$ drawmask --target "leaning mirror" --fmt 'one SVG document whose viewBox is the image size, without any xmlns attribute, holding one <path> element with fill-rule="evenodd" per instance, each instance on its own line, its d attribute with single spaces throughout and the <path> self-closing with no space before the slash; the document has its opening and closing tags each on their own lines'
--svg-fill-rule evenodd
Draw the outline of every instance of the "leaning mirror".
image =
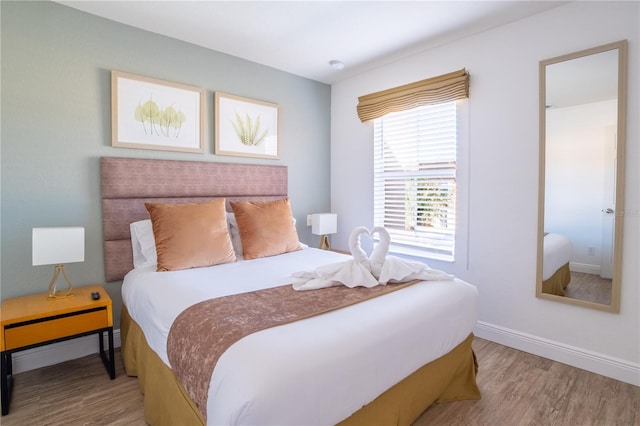
<svg viewBox="0 0 640 426">
<path fill-rule="evenodd" d="M 541 61 L 540 66 L 540 175 L 537 283 L 536 295 L 541 298 L 613 312 L 619 312 L 622 247 L 622 233 L 624 214 L 624 175 L 626 112 L 626 72 L 627 44 L 625 40 L 590 49 Z"/>
</svg>

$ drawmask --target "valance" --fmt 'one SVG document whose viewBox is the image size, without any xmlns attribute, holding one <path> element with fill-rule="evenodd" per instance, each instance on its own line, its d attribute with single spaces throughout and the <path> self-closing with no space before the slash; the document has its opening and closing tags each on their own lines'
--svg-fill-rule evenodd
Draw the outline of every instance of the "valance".
<svg viewBox="0 0 640 426">
<path fill-rule="evenodd" d="M 396 112 L 432 104 L 446 102 L 469 97 L 469 75 L 465 68 L 461 70 L 393 88 L 359 97 L 357 109 L 358 115 L 362 122 L 378 118 L 392 112 Z"/>
</svg>

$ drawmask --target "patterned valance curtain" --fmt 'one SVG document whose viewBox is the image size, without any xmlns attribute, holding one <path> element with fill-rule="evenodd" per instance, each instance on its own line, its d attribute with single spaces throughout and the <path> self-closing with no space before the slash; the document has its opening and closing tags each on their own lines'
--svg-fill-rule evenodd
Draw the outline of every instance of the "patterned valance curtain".
<svg viewBox="0 0 640 426">
<path fill-rule="evenodd" d="M 431 78 L 359 97 L 357 111 L 359 118 L 363 122 L 381 117 L 392 112 L 402 111 L 422 106 L 446 102 L 469 97 L 469 75 L 465 69 Z"/>
</svg>

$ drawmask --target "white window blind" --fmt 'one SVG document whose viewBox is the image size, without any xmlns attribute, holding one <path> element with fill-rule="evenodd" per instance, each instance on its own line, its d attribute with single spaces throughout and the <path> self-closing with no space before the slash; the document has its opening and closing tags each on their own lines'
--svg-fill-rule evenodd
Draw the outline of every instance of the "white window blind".
<svg viewBox="0 0 640 426">
<path fill-rule="evenodd" d="M 452 101 L 388 114 L 374 121 L 374 226 L 385 226 L 391 236 L 393 250 L 443 260 L 454 260 L 456 217 L 456 149 L 457 133 L 456 102 Z"/>
</svg>

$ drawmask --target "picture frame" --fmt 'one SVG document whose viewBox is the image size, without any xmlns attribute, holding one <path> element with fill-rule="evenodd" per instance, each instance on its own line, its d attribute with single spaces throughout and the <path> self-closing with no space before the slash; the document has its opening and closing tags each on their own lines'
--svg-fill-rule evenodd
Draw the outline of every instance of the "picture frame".
<svg viewBox="0 0 640 426">
<path fill-rule="evenodd" d="M 280 158 L 278 131 L 278 118 L 279 108 L 277 104 L 216 92 L 215 97 L 215 118 L 214 122 L 215 134 L 215 154 L 222 155 L 276 159 Z"/>
<path fill-rule="evenodd" d="M 200 153 L 205 151 L 204 123 L 205 113 L 205 90 L 195 87 L 113 70 L 111 74 L 112 104 L 112 147 L 119 147 Z"/>
</svg>

